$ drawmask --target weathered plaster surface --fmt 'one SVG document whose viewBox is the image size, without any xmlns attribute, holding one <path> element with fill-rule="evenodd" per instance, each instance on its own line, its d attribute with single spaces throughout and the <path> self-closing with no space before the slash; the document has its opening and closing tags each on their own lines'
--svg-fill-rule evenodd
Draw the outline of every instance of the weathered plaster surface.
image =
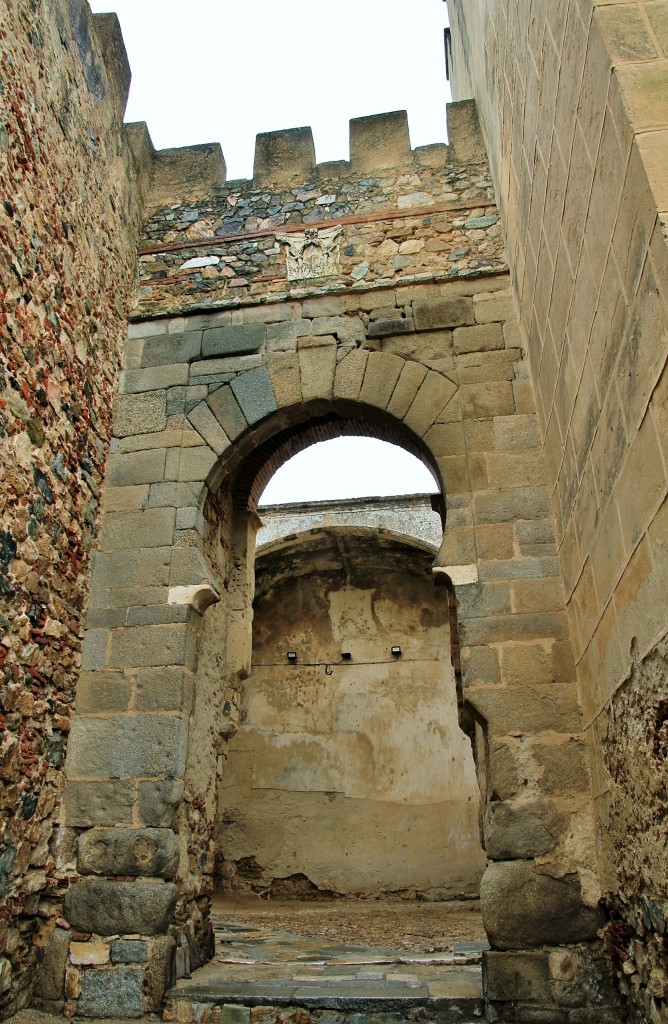
<svg viewBox="0 0 668 1024">
<path fill-rule="evenodd" d="M 242 688 L 240 729 L 230 744 L 223 771 L 220 804 L 220 845 L 226 862 L 222 869 L 233 887 L 277 895 L 282 892 L 309 895 L 299 875 L 318 889 L 344 895 L 417 894 L 430 898 L 476 894 L 485 862 L 478 831 L 478 794 L 470 742 L 458 726 L 454 672 L 451 662 L 447 591 L 434 585 L 430 554 L 382 539 L 370 531 L 357 536 L 336 529 L 308 534 L 274 554 L 259 555 L 256 565 L 252 668 Z M 294 666 L 287 662 L 288 649 L 298 654 Z M 393 644 L 401 647 L 401 657 L 391 655 Z"/>
</svg>

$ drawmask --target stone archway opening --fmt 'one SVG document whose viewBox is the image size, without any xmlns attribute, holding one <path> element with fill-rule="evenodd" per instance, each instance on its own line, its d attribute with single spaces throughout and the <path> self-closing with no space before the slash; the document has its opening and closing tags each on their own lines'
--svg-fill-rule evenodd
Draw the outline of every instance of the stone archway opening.
<svg viewBox="0 0 668 1024">
<path fill-rule="evenodd" d="M 233 600 L 243 640 L 238 634 L 234 646 L 245 646 L 224 727 L 226 746 L 219 768 L 215 882 L 226 896 L 225 913 L 230 917 L 231 900 L 263 900 L 263 908 L 298 900 L 301 930 L 308 929 L 302 910 L 373 899 L 376 920 L 380 901 L 395 903 L 388 916 L 400 933 L 407 906 L 419 912 L 423 942 L 417 937 L 416 953 L 447 941 L 447 924 L 429 909 L 452 901 L 471 901 L 474 911 L 449 939 L 484 937 L 475 902 L 486 861 L 478 829 L 479 796 L 471 745 L 458 724 L 459 663 L 454 597 L 447 577 L 433 575 L 432 566 L 442 539 L 445 504 L 439 480 L 430 495 L 385 500 L 381 511 L 369 501 L 363 510 L 331 501 L 287 510 L 295 520 L 276 527 L 264 543 L 259 521 L 272 517 L 257 506 L 269 479 L 285 461 L 309 446 L 337 436 L 368 436 L 392 441 L 427 465 L 436 482 L 439 476 L 424 445 L 395 423 L 356 407 L 345 415 L 320 403 L 306 422 L 281 423 L 274 434 L 260 440 L 236 463 L 226 495 L 232 525 Z M 393 518 L 402 523 L 400 536 L 392 528 Z"/>
</svg>

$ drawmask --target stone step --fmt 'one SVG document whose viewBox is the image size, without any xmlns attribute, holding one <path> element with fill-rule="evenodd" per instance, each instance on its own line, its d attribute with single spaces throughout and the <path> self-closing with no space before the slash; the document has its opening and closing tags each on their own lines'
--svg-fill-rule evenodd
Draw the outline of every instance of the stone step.
<svg viewBox="0 0 668 1024">
<path fill-rule="evenodd" d="M 268 979 L 253 981 L 226 980 L 218 968 L 218 977 L 182 979 L 166 995 L 162 1020 L 184 1024 L 403 1024 L 407 1021 L 465 1024 L 480 1020 L 483 1015 L 481 971 L 477 965 L 459 968 L 432 970 L 424 981 L 407 983 L 399 978 L 372 978 L 340 979 L 332 977 L 315 982 L 297 979 Z"/>
<path fill-rule="evenodd" d="M 162 1019 L 179 1024 L 406 1024 L 407 1020 L 438 1024 L 467 1024 L 483 1017 L 480 943 L 467 943 L 456 953 L 429 955 L 401 952 L 326 938 L 300 935 L 270 927 L 259 927 L 250 920 L 240 924 L 215 915 L 216 953 L 212 961 L 180 980 L 166 994 Z"/>
</svg>

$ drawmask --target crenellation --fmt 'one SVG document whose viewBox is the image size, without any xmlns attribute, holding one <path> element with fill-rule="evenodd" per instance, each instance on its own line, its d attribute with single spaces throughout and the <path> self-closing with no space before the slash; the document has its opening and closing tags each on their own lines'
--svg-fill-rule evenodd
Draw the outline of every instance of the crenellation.
<svg viewBox="0 0 668 1024">
<path fill-rule="evenodd" d="M 366 173 L 383 170 L 388 168 L 406 166 L 410 161 L 412 156 L 407 115 L 406 111 L 396 111 L 377 115 L 350 119 L 349 131 L 351 167 L 354 173 Z"/>
<path fill-rule="evenodd" d="M 302 182 L 307 181 L 313 176 L 315 169 L 315 149 L 311 127 L 303 127 L 259 134 L 256 138 L 253 174 L 253 185 L 264 188 L 273 187 L 292 181 Z"/>
</svg>

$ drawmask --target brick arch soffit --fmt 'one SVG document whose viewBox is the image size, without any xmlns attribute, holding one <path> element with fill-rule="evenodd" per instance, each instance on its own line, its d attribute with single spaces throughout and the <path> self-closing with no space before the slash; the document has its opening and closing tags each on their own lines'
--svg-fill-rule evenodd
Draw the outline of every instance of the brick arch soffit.
<svg viewBox="0 0 668 1024">
<path fill-rule="evenodd" d="M 314 444 L 344 436 L 359 436 L 375 438 L 398 446 L 418 458 L 431 473 L 440 495 L 437 509 L 445 520 L 445 491 L 436 460 L 425 443 L 398 420 L 374 407 L 358 402 L 337 402 L 318 400 L 312 403 L 301 403 L 289 408 L 282 408 L 240 435 L 212 472 L 207 482 L 209 493 L 214 495 L 224 477 L 231 483 L 235 509 L 255 512 L 261 495 L 270 479 L 282 465 L 295 455 Z"/>
</svg>

